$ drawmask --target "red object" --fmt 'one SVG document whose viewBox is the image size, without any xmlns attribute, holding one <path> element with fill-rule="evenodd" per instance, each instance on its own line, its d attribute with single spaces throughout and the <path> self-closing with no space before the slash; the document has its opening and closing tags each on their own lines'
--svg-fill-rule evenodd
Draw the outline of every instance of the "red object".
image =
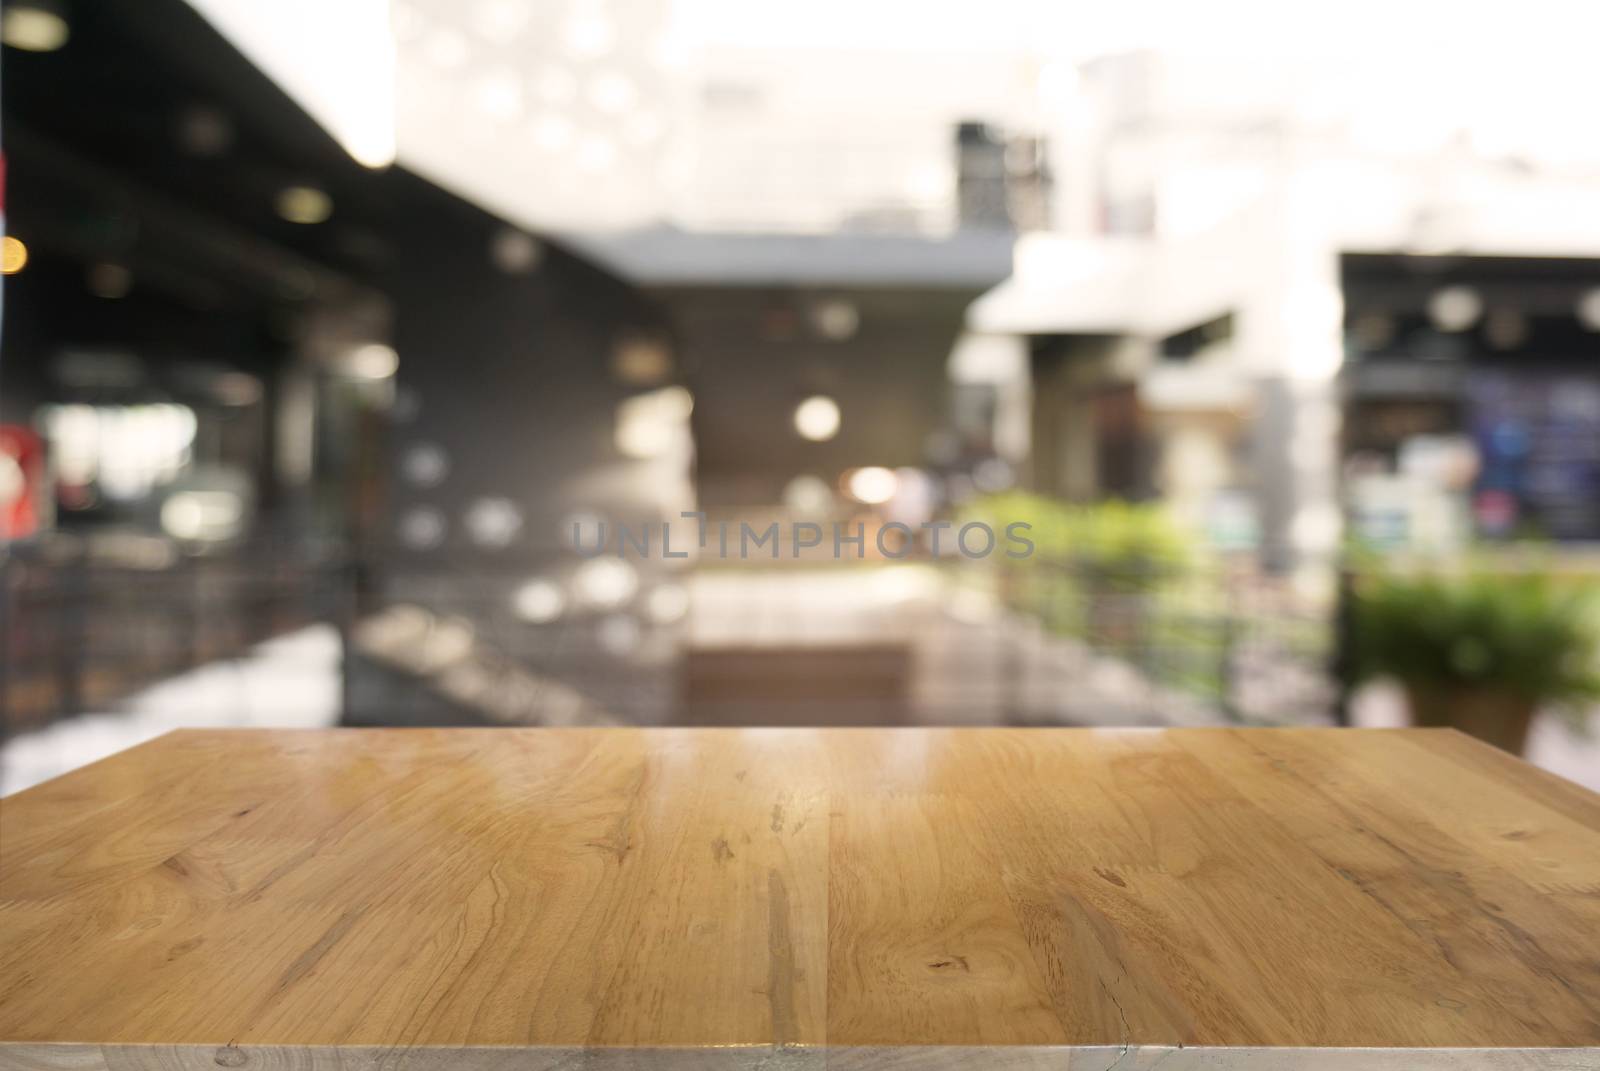
<svg viewBox="0 0 1600 1071">
<path fill-rule="evenodd" d="M 38 505 L 44 477 L 44 443 L 33 430 L 23 425 L 0 424 L 0 540 L 14 540 L 28 537 L 38 532 L 40 521 Z"/>
</svg>

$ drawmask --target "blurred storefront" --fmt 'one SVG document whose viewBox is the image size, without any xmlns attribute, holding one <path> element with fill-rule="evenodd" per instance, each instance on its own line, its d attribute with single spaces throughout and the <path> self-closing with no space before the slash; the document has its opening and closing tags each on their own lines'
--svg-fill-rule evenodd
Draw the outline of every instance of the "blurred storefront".
<svg viewBox="0 0 1600 1071">
<path fill-rule="evenodd" d="M 1417 551 L 1462 551 L 1472 540 L 1544 539 L 1566 544 L 1600 543 L 1600 371 L 1594 359 L 1600 344 L 1600 259 L 1506 256 L 1353 256 L 1343 258 L 1347 350 L 1346 371 L 1345 468 L 1354 529 L 1375 545 Z"/>
<path fill-rule="evenodd" d="M 1222 544 L 1254 542 L 1264 567 L 1325 578 L 1344 533 L 1408 550 L 1461 549 L 1469 538 L 1532 535 L 1570 542 L 1595 539 L 1595 349 L 1600 197 L 1585 177 L 1596 162 L 1503 149 L 1483 126 L 1493 115 L 1469 111 L 1437 141 L 1419 116 L 1416 140 L 1380 136 L 1379 100 L 1359 95 L 1311 108 L 1305 88 L 1322 84 L 1318 70 L 1141 52 L 1084 66 L 1081 113 L 1064 151 L 1084 154 L 1083 181 L 1057 198 L 1054 229 L 1019 241 L 1013 277 L 973 306 L 972 329 L 1031 338 L 1035 399 L 1031 480 L 1042 491 L 1074 498 L 1159 496 Z"/>
<path fill-rule="evenodd" d="M 671 458 L 669 480 L 620 448 L 610 430 L 641 386 L 614 374 L 612 355 L 636 338 L 663 336 L 663 319 L 644 297 L 603 270 L 397 167 L 369 168 L 185 2 L 75 5 L 65 48 L 8 48 L 4 67 L 8 245 L 0 417 L 6 466 L 3 704 L 9 732 L 105 704 L 156 678 L 244 651 L 265 638 L 320 620 L 346 631 L 387 602 L 421 600 L 441 616 L 457 610 L 438 576 L 491 576 L 477 587 L 514 588 L 551 570 L 562 519 L 581 507 L 660 516 L 693 505 L 687 445 Z"/>
<path fill-rule="evenodd" d="M 1486 91 L 1482 63 L 1440 57 L 1425 107 L 1415 107 L 1419 52 L 1370 40 L 1343 14 L 1329 42 L 1260 42 L 1212 11 L 1150 22 L 1017 0 L 983 11 L 833 2 L 791 8 L 716 0 L 412 0 L 354 5 L 229 0 L 53 2 L 59 41 L 5 47 L 7 271 L 0 379 L 0 550 L 6 578 L 1 691 L 10 732 L 51 720 L 169 728 L 165 707 L 271 725 L 276 679 L 310 722 L 358 724 L 846 723 L 1183 724 L 1326 721 L 1342 683 L 1338 579 L 1348 537 L 1383 551 L 1458 554 L 1471 543 L 1540 537 L 1565 554 L 1599 539 L 1600 146 L 1569 135 L 1572 72 L 1551 64 Z M 712 551 L 704 526 L 860 525 L 860 555 L 820 542 L 752 562 Z M 937 536 L 974 521 L 1033 521 L 1039 555 L 972 562 Z M 1550 105 L 1528 124 L 1516 92 Z M 907 530 L 903 561 L 878 540 Z M 236 676 L 250 694 L 212 692 Z"/>
</svg>

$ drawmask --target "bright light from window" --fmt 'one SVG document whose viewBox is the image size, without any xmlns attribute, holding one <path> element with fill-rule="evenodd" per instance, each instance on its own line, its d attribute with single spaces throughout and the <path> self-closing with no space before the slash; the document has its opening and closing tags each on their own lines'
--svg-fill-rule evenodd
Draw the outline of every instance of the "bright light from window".
<svg viewBox="0 0 1600 1071">
<path fill-rule="evenodd" d="M 832 398 L 818 395 L 810 397 L 801 402 L 795 410 L 793 420 L 796 431 L 807 440 L 818 442 L 831 440 L 837 435 L 841 424 L 841 414 L 838 405 Z"/>
<path fill-rule="evenodd" d="M 194 412 L 186 406 L 167 404 L 98 407 L 73 404 L 46 408 L 41 415 L 50 444 L 58 480 L 67 486 L 98 483 L 108 498 L 131 501 L 176 478 L 189 465 L 197 424 Z"/>
<path fill-rule="evenodd" d="M 192 0 L 193 5 L 225 36 L 313 116 L 359 164 L 371 168 L 387 167 L 395 160 L 395 60 L 389 0 L 278 0 L 271 4 L 251 0 Z"/>
</svg>

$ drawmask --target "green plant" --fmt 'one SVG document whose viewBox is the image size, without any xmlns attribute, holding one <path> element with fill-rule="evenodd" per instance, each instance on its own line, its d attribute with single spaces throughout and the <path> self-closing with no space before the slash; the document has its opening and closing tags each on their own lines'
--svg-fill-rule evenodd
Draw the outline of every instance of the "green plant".
<svg viewBox="0 0 1600 1071">
<path fill-rule="evenodd" d="M 1555 703 L 1571 711 L 1582 701 L 1600 697 L 1600 628 L 1592 585 L 1546 572 L 1506 572 L 1475 566 L 1456 573 L 1425 572 L 1412 575 L 1379 572 L 1357 579 L 1355 604 L 1356 670 L 1361 677 L 1393 676 L 1415 692 L 1492 694 L 1529 703 Z"/>
<path fill-rule="evenodd" d="M 1190 562 L 1190 543 L 1160 505 L 1112 500 L 1076 511 L 1072 519 L 1073 529 L 1069 553 L 1085 571 L 1098 576 L 1115 589 L 1140 590 L 1181 573 Z"/>
<path fill-rule="evenodd" d="M 1033 556 L 1018 563 L 1022 569 L 1033 563 L 1072 565 L 1079 572 L 1119 584 L 1141 584 L 1181 574 L 1192 561 L 1191 540 L 1175 525 L 1161 504 L 1110 500 L 1093 504 L 1073 504 L 1020 490 L 985 497 L 962 511 L 959 523 L 980 519 L 999 532 L 1014 521 L 1030 524 L 1028 536 L 1037 547 Z"/>
</svg>

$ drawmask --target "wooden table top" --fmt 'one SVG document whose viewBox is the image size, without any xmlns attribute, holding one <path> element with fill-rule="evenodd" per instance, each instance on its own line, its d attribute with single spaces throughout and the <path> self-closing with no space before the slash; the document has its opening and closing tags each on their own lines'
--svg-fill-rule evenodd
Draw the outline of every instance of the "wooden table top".
<svg viewBox="0 0 1600 1071">
<path fill-rule="evenodd" d="M 1462 1052 L 1363 1053 L 1357 1067 L 1600 1067 L 1600 797 L 1447 730 L 1003 730 L 471 730 L 181 731 L 0 801 L 0 1067 L 757 1068 L 1130 1067 L 1311 1068 L 1349 1048 Z"/>
</svg>

